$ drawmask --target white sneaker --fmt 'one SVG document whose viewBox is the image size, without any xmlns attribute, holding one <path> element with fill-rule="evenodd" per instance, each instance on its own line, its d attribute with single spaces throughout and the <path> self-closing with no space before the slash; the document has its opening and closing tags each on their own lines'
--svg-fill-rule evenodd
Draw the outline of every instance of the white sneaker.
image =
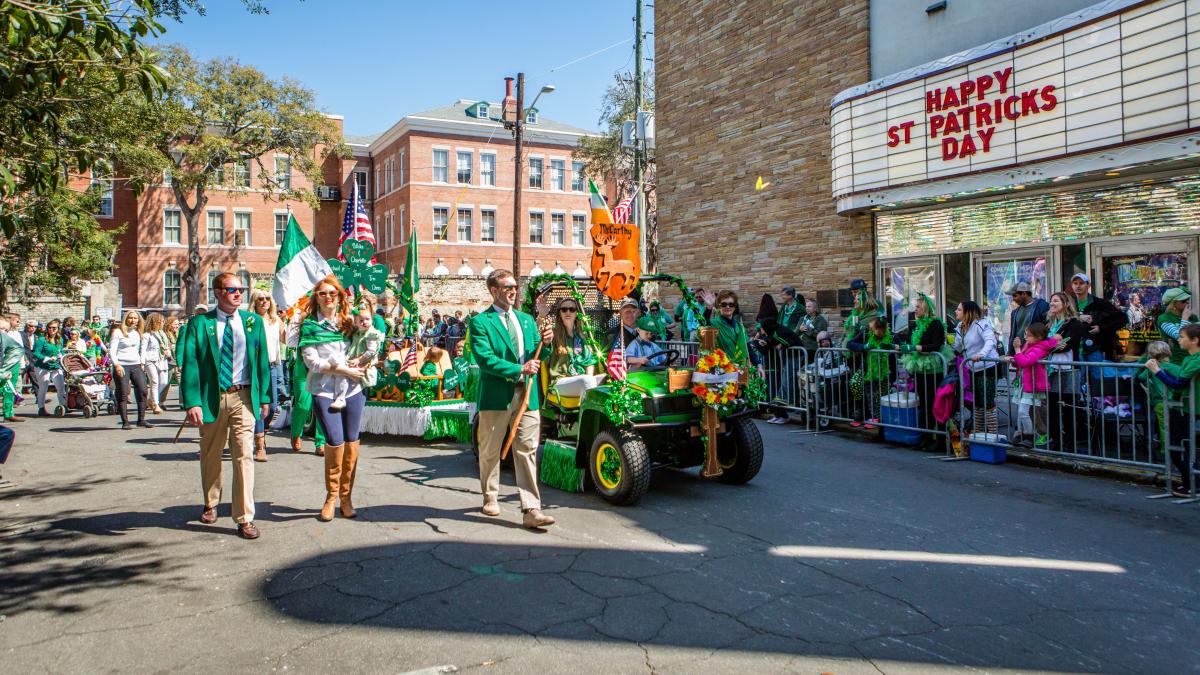
<svg viewBox="0 0 1200 675">
<path fill-rule="evenodd" d="M 332 411 L 340 411 L 346 407 L 346 400 L 345 396 L 339 395 L 330 403 L 329 408 Z"/>
</svg>

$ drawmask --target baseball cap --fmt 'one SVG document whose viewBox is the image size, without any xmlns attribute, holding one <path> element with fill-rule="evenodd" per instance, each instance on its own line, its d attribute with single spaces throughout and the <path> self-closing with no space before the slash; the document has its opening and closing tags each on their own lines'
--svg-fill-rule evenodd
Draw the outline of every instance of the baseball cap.
<svg viewBox="0 0 1200 675">
<path fill-rule="evenodd" d="M 619 306 L 618 311 L 622 310 L 628 306 L 638 308 L 639 306 L 638 302 L 632 298 L 627 298 L 622 300 Z"/>
<path fill-rule="evenodd" d="M 1162 297 L 1162 303 L 1167 304 L 1178 301 L 1190 299 L 1191 295 L 1190 293 L 1185 287 L 1176 287 L 1165 292 Z"/>
<path fill-rule="evenodd" d="M 867 288 L 867 282 L 863 279 L 859 278 L 851 281 L 850 288 L 852 290 L 858 290 Z"/>
<path fill-rule="evenodd" d="M 649 317 L 643 315 L 636 323 L 636 328 L 653 332 L 657 329 L 655 322 Z"/>
<path fill-rule="evenodd" d="M 1032 293 L 1031 287 L 1028 283 L 1024 282 L 1019 282 L 1013 286 L 1007 294 L 1009 295 L 1013 295 L 1017 293 Z"/>
<path fill-rule="evenodd" d="M 1089 275 L 1080 271 L 1072 276 L 1071 281 L 1073 281 L 1077 279 L 1081 280 L 1085 283 L 1090 284 L 1092 283 Z"/>
</svg>

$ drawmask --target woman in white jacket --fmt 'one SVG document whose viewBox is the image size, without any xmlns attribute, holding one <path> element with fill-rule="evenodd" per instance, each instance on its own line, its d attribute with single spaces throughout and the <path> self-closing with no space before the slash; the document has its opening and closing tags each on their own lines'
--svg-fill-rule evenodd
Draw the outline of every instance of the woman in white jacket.
<svg viewBox="0 0 1200 675">
<path fill-rule="evenodd" d="M 963 373 L 970 376 L 970 383 L 973 399 L 974 433 L 998 434 L 998 420 L 995 405 L 999 355 L 996 349 L 996 332 L 990 323 L 983 319 L 983 311 L 977 303 L 971 300 L 965 300 L 956 309 L 957 328 L 954 349 L 964 358 Z"/>
<path fill-rule="evenodd" d="M 164 332 L 165 317 L 157 312 L 149 315 L 146 322 L 146 330 L 142 336 L 141 349 L 142 363 L 147 382 L 147 390 L 149 402 L 149 411 L 155 414 L 164 413 L 161 403 L 161 398 L 169 381 L 168 340 Z"/>
</svg>

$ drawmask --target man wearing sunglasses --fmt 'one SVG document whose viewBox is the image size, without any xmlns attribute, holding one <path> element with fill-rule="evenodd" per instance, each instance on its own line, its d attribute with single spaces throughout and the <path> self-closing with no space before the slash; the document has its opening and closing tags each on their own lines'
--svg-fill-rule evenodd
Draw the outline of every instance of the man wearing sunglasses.
<svg viewBox="0 0 1200 675">
<path fill-rule="evenodd" d="M 247 291 L 234 273 L 222 273 L 213 282 L 218 308 L 192 318 L 187 325 L 181 350 L 181 399 L 189 424 L 199 426 L 201 431 L 200 463 L 204 505 L 199 521 L 208 525 L 216 522 L 216 507 L 221 497 L 221 454 L 228 443 L 234 470 L 232 512 L 240 537 L 257 540 L 260 532 L 254 523 L 255 510 L 253 501 L 254 467 L 252 453 L 255 421 L 261 416 L 266 417 L 270 401 L 270 372 L 263 321 L 255 314 L 238 309 Z"/>
<path fill-rule="evenodd" d="M 540 428 L 538 381 L 541 360 L 549 356 L 553 333 L 549 325 L 539 334 L 535 318 L 515 309 L 517 282 L 512 273 L 505 270 L 496 270 L 487 277 L 487 288 L 494 301 L 492 307 L 471 319 L 469 331 L 473 357 L 480 370 L 478 393 L 479 425 L 479 469 L 484 502 L 481 513 L 491 517 L 500 516 L 498 501 L 500 455 L 511 424 L 517 425 L 517 433 L 512 450 L 524 528 L 539 528 L 554 524 L 555 518 L 542 514 L 536 460 Z M 513 420 L 527 395 L 528 406 L 518 419 Z"/>
</svg>

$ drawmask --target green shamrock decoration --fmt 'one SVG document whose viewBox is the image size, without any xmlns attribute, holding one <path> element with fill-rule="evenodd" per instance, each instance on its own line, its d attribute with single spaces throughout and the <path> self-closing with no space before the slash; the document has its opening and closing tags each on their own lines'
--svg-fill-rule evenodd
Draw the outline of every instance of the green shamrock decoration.
<svg viewBox="0 0 1200 675">
<path fill-rule="evenodd" d="M 370 264 L 376 248 L 368 241 L 360 240 L 347 240 L 341 245 L 344 262 L 333 258 L 327 261 L 331 269 L 347 289 L 361 285 L 373 294 L 380 294 L 387 288 L 388 278 L 388 270 L 383 264 Z"/>
</svg>

